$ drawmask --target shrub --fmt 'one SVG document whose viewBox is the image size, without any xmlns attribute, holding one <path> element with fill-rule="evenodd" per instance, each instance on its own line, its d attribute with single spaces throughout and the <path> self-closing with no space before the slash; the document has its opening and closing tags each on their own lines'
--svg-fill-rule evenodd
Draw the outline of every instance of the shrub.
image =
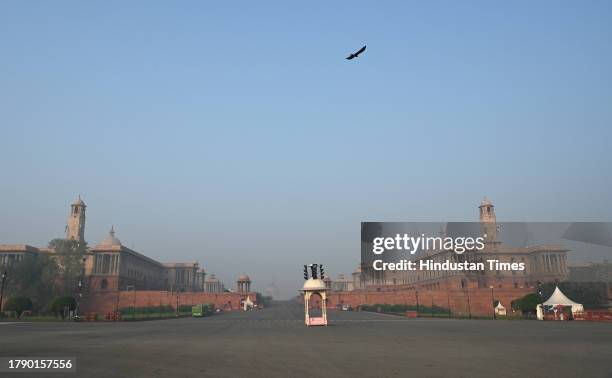
<svg viewBox="0 0 612 378">
<path fill-rule="evenodd" d="M 67 307 L 69 311 L 74 311 L 76 308 L 76 301 L 74 297 L 68 296 L 62 296 L 64 297 L 59 297 L 55 299 L 51 305 L 50 311 L 54 313 L 59 314 L 63 319 L 65 316 L 65 310 Z"/>
<path fill-rule="evenodd" d="M 418 305 L 418 309 L 416 305 L 397 304 L 393 305 L 387 304 L 375 304 L 373 305 L 360 305 L 361 309 L 365 311 L 370 311 L 377 312 L 379 311 L 385 313 L 395 313 L 399 314 L 404 313 L 407 311 L 418 311 L 422 314 L 432 314 L 432 307 L 430 306 Z M 448 313 L 448 309 L 433 305 L 433 313 Z"/>
<path fill-rule="evenodd" d="M 3 308 L 4 311 L 14 311 L 19 319 L 23 312 L 31 310 L 33 305 L 31 299 L 27 297 L 12 297 L 7 300 Z"/>
<path fill-rule="evenodd" d="M 179 308 L 179 312 L 191 312 L 192 308 L 192 305 L 180 305 Z"/>
<path fill-rule="evenodd" d="M 521 298 L 518 299 L 512 302 L 511 305 L 513 309 L 522 311 L 524 315 L 525 314 L 534 313 L 536 312 L 536 308 L 538 304 L 542 303 L 543 299 L 539 294 L 534 293 L 530 293 Z"/>
<path fill-rule="evenodd" d="M 149 314 L 170 313 L 175 311 L 171 305 L 165 305 L 159 306 L 132 307 L 124 307 L 119 309 L 119 312 L 123 315 L 130 315 L 134 313 L 137 314 Z"/>
</svg>

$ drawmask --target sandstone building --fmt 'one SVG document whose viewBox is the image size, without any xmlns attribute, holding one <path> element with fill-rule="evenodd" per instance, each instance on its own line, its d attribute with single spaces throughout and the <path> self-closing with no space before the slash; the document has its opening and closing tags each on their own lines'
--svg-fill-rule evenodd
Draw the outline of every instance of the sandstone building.
<svg viewBox="0 0 612 378">
<path fill-rule="evenodd" d="M 480 233 L 484 238 L 485 249 L 478 251 L 468 251 L 462 254 L 458 254 L 451 250 L 434 250 L 419 255 L 412 261 L 429 260 L 440 263 L 447 260 L 453 262 L 476 262 L 483 263 L 491 259 L 504 263 L 522 263 L 526 266 L 523 271 L 511 270 L 456 271 L 449 270 L 405 271 L 376 271 L 371 267 L 360 267 L 353 274 L 353 287 L 357 290 L 367 290 L 384 291 L 429 289 L 434 290 L 442 289 L 491 288 L 502 289 L 536 288 L 539 283 L 548 282 L 558 282 L 568 278 L 567 255 L 568 249 L 559 245 L 534 245 L 526 247 L 513 247 L 504 245 L 498 238 L 498 227 L 495 212 L 495 207 L 486 197 L 479 206 Z"/>
<path fill-rule="evenodd" d="M 223 284 L 217 279 L 214 285 L 207 285 L 205 271 L 199 266 L 198 262 L 189 262 L 161 263 L 123 245 L 116 236 L 115 227 L 111 227 L 108 236 L 98 244 L 93 247 L 88 248 L 86 253 L 82 256 L 84 264 L 84 272 L 90 290 L 99 291 L 136 290 L 163 290 L 181 292 L 203 292 L 210 288 L 218 292 L 223 292 Z M 39 248 L 25 244 L 0 244 L 0 266 L 8 268 L 20 261 L 27 255 L 47 254 L 54 257 L 55 251 L 51 248 Z M 66 239 L 74 240 L 80 243 L 85 243 L 85 235 L 86 205 L 80 196 L 71 204 L 66 229 Z"/>
</svg>

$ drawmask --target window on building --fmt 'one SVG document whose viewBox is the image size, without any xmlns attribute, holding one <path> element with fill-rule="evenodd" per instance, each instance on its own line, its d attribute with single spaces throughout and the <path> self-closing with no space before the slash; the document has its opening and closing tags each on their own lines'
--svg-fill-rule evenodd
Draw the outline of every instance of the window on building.
<svg viewBox="0 0 612 378">
<path fill-rule="evenodd" d="M 106 279 L 103 279 L 101 282 L 101 289 L 107 289 L 108 285 L 108 283 Z"/>
</svg>

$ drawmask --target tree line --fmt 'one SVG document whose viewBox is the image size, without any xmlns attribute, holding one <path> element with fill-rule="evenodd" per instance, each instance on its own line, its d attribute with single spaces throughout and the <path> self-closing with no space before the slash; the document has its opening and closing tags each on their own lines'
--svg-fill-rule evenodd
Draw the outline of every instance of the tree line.
<svg viewBox="0 0 612 378">
<path fill-rule="evenodd" d="M 6 268 L 7 274 L 7 279 L 5 283 L 5 298 L 8 298 L 3 309 L 7 311 L 14 311 L 19 314 L 26 309 L 36 313 L 59 313 L 64 310 L 60 304 L 67 303 L 70 310 L 74 309 L 73 301 L 66 298 L 75 298 L 80 290 L 84 292 L 88 288 L 83 276 L 84 270 L 84 259 L 87 249 L 87 245 L 74 240 L 62 239 L 54 239 L 49 242 L 49 247 L 56 252 L 52 254 L 39 253 L 35 254 L 26 254 L 23 259 Z M 81 281 L 82 287 L 78 288 Z"/>
</svg>

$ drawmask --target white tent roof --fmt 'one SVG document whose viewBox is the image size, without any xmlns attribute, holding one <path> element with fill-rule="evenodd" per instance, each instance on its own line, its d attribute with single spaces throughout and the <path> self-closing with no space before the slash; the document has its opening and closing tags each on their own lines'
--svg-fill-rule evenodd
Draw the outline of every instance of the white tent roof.
<svg viewBox="0 0 612 378">
<path fill-rule="evenodd" d="M 561 305 L 566 306 L 579 305 L 581 305 L 575 302 L 574 302 L 565 296 L 557 286 L 549 299 L 543 303 L 543 305 L 548 306 Z"/>
</svg>

